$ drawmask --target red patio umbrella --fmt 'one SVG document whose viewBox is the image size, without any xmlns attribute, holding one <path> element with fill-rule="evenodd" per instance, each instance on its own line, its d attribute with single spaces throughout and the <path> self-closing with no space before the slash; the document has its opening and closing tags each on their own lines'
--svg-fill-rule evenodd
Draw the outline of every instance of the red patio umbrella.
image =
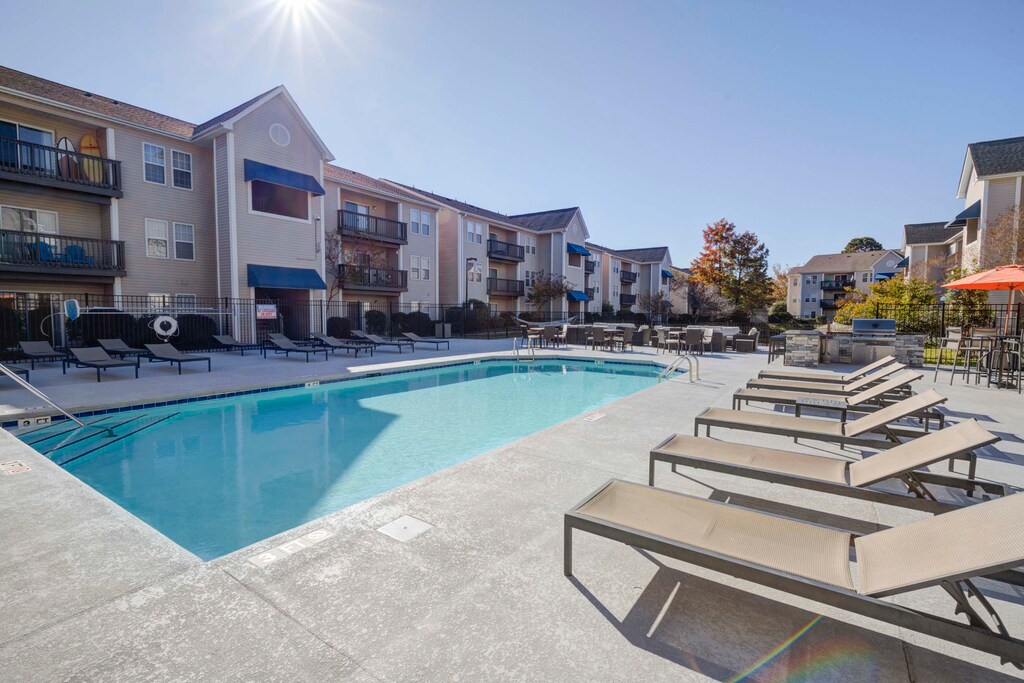
<svg viewBox="0 0 1024 683">
<path fill-rule="evenodd" d="M 1010 310 L 1013 306 L 1015 290 L 1024 289 L 1024 266 L 1018 265 L 1004 265 L 965 277 L 943 285 L 944 288 L 957 289 L 967 289 L 996 291 L 1009 290 L 1009 299 L 1006 318 L 1004 325 L 1004 332 L 1008 332 L 1010 316 Z"/>
</svg>

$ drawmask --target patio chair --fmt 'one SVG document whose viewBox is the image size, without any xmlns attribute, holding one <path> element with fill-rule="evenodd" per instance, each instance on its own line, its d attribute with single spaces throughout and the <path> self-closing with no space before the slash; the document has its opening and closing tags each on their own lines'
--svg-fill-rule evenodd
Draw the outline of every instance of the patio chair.
<svg viewBox="0 0 1024 683">
<path fill-rule="evenodd" d="M 993 348 L 997 332 L 996 328 L 983 328 L 977 327 L 972 330 L 971 335 L 960 340 L 959 353 L 954 356 L 954 363 L 951 372 L 950 384 L 952 387 L 959 365 L 959 358 L 963 356 L 964 364 L 961 372 L 964 376 L 965 382 L 970 383 L 972 367 L 975 367 L 976 383 L 980 378 L 981 370 L 977 368 L 978 363 Z"/>
<path fill-rule="evenodd" d="M 791 391 L 801 391 L 818 394 L 833 394 L 846 395 L 860 391 L 908 367 L 900 363 L 891 363 L 876 371 L 846 384 L 841 384 L 807 381 L 800 381 L 769 379 L 753 379 L 748 381 L 747 388 L 777 389 Z"/>
<path fill-rule="evenodd" d="M 954 365 L 958 356 L 961 352 L 961 347 L 965 338 L 962 327 L 946 327 L 945 334 L 938 342 L 936 350 L 937 358 L 936 356 L 935 370 L 933 381 L 937 381 L 938 373 L 941 364 L 946 351 L 952 351 Z"/>
<path fill-rule="evenodd" d="M 677 334 L 668 329 L 664 329 L 660 331 L 661 337 L 659 341 L 658 351 L 668 353 L 672 351 L 679 353 L 685 341 Z"/>
<path fill-rule="evenodd" d="M 733 336 L 733 347 L 734 351 L 739 352 L 751 353 L 757 351 L 759 336 L 759 332 L 756 328 L 752 328 L 747 334 L 737 334 Z"/>
<path fill-rule="evenodd" d="M 398 339 L 392 340 L 386 340 L 377 335 L 365 334 L 365 338 L 372 342 L 376 346 L 387 346 L 396 347 L 399 353 L 402 353 L 402 348 L 408 346 L 411 351 L 415 351 L 414 343 L 410 340 L 406 339 L 402 340 Z"/>
<path fill-rule="evenodd" d="M 29 359 L 31 367 L 34 371 L 36 362 L 50 362 L 63 360 L 68 354 L 58 351 L 47 341 L 20 341 L 19 345 L 22 355 Z"/>
<path fill-rule="evenodd" d="M 358 358 L 360 351 L 367 352 L 372 356 L 376 346 L 367 340 L 355 340 L 341 339 L 328 335 L 320 333 L 312 333 L 311 337 L 319 343 L 318 345 L 329 348 L 332 351 L 337 350 L 350 351 L 354 352 L 354 356 Z"/>
<path fill-rule="evenodd" d="M 1007 494 L 1007 488 L 1000 484 L 918 470 L 945 460 L 969 459 L 975 451 L 999 441 L 998 437 L 984 429 L 972 419 L 854 462 L 827 457 L 677 434 L 670 437 L 650 451 L 649 485 L 654 486 L 655 465 L 659 462 L 671 464 L 674 473 L 679 465 L 779 484 L 851 497 L 869 501 L 943 513 L 961 506 L 939 502 L 926 484 L 964 489 L 970 497 L 978 490 L 1000 497 Z M 906 487 L 906 493 L 869 488 L 892 479 L 899 479 Z"/>
<path fill-rule="evenodd" d="M 683 343 L 683 347 L 687 353 L 697 353 L 703 355 L 704 349 L 704 332 L 703 328 L 686 328 Z"/>
<path fill-rule="evenodd" d="M 593 326 L 591 336 L 591 350 L 596 349 L 599 347 L 613 352 L 617 340 L 605 327 Z"/>
<path fill-rule="evenodd" d="M 558 328 L 551 326 L 545 326 L 542 330 L 542 339 L 545 346 L 556 346 L 557 342 Z"/>
<path fill-rule="evenodd" d="M 89 347 L 87 348 L 70 348 L 71 357 L 65 357 L 62 362 L 62 373 L 66 374 L 68 367 L 73 366 L 77 368 L 91 368 L 96 370 L 97 383 L 101 381 L 101 371 L 105 371 L 110 368 L 127 367 L 134 367 L 136 380 L 139 375 L 139 359 L 137 355 L 133 360 L 119 359 L 113 359 L 102 347 Z"/>
<path fill-rule="evenodd" d="M 79 245 L 72 244 L 65 247 L 64 258 L 64 262 L 69 265 L 76 266 L 83 266 L 85 267 L 94 265 L 94 257 L 87 255 L 83 247 Z"/>
<path fill-rule="evenodd" d="M 276 355 L 283 354 L 288 358 L 293 353 L 305 355 L 306 362 L 308 363 L 311 355 L 314 356 L 322 352 L 326 361 L 328 357 L 329 349 L 325 346 L 300 346 L 290 339 L 280 334 L 271 334 L 264 344 L 262 348 L 263 357 L 266 358 L 268 350 L 272 350 Z"/>
<path fill-rule="evenodd" d="M 1024 666 L 1024 641 L 1008 635 L 1005 624 L 971 579 L 979 577 L 1002 584 L 997 589 L 1015 595 L 1021 582 L 1018 572 L 1005 571 L 1024 564 L 1024 545 L 1019 540 L 1024 521 L 1024 494 L 1011 495 L 863 536 L 738 506 L 613 479 L 603 485 L 564 515 L 564 574 L 572 576 L 574 531 L 582 531 L 796 596 L 992 654 L 1019 667 Z M 952 599 L 953 619 L 907 607 L 905 599 L 898 602 L 882 599 L 933 586 L 942 587 Z M 990 619 L 986 621 L 971 602 L 972 597 Z M 856 562 L 856 582 L 850 563 Z"/>
<path fill-rule="evenodd" d="M 101 348 L 109 354 L 122 359 L 128 356 L 138 356 L 147 354 L 147 350 L 130 347 L 120 339 L 116 339 L 98 339 L 97 341 Z"/>
<path fill-rule="evenodd" d="M 925 410 L 944 403 L 947 399 L 931 389 L 922 393 L 891 404 L 877 411 L 849 421 L 836 421 L 779 414 L 772 412 L 748 412 L 719 408 L 707 408 L 694 419 L 694 436 L 698 435 L 700 425 L 706 426 L 705 435 L 710 436 L 711 427 L 715 427 L 791 437 L 795 440 L 802 438 L 839 444 L 843 446 L 852 445 L 878 449 L 887 449 L 902 443 L 901 438 L 918 438 L 928 432 L 898 427 L 892 424 Z M 870 434 L 882 435 L 883 439 L 867 439 Z M 971 462 L 972 476 L 975 463 Z"/>
<path fill-rule="evenodd" d="M 213 339 L 220 345 L 227 350 L 231 351 L 236 349 L 240 350 L 240 354 L 244 356 L 245 350 L 260 349 L 262 345 L 256 344 L 248 344 L 239 342 L 232 335 L 213 335 Z"/>
<path fill-rule="evenodd" d="M 557 344 L 561 346 L 568 346 L 568 340 L 569 324 L 563 324 L 558 328 L 554 338 Z"/>
<path fill-rule="evenodd" d="M 26 382 L 30 381 L 30 374 L 29 370 L 22 368 L 15 367 L 11 365 L 5 364 L 0 364 L 4 368 L 8 371 L 13 373 L 17 375 L 23 376 Z"/>
<path fill-rule="evenodd" d="M 642 325 L 637 331 L 633 338 L 634 344 L 638 344 L 643 347 L 651 346 L 652 332 L 651 326 L 646 325 Z M 637 338 L 639 335 L 639 341 Z"/>
<path fill-rule="evenodd" d="M 450 344 L 449 340 L 443 339 L 435 339 L 423 338 L 416 334 L 410 332 L 403 333 L 404 336 L 413 342 L 413 347 L 415 350 L 415 344 L 433 344 L 436 350 L 440 350 L 441 344 L 445 344 L 445 349 L 450 349 Z"/>
<path fill-rule="evenodd" d="M 896 362 L 896 358 L 890 355 L 882 358 L 855 371 L 841 375 L 836 373 L 826 372 L 816 372 L 781 370 L 761 370 L 758 375 L 758 379 L 782 379 L 798 381 L 811 381 L 843 384 L 851 382 L 875 371 L 891 363 Z"/>
<path fill-rule="evenodd" d="M 189 362 L 206 362 L 208 367 L 208 372 L 212 372 L 211 357 L 191 354 L 185 354 L 169 343 L 161 343 L 159 344 L 144 344 L 149 354 L 148 359 L 150 363 L 157 362 L 166 362 L 172 365 L 177 364 L 178 368 L 178 374 L 182 375 L 182 364 Z"/>
</svg>

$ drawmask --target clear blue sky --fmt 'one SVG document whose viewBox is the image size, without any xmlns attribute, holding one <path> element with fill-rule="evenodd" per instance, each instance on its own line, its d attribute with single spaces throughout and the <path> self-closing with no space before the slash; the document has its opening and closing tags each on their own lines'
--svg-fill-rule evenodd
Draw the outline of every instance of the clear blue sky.
<svg viewBox="0 0 1024 683">
<path fill-rule="evenodd" d="M 699 249 L 701 227 L 723 216 L 758 234 L 769 245 L 771 262 L 796 265 L 815 253 L 838 251 L 850 237 L 866 234 L 898 247 L 903 223 L 950 219 L 962 205 L 953 197 L 967 142 L 1023 135 L 1024 2 L 839 3 L 835 2 L 553 2 L 308 0 L 317 16 L 291 14 L 289 1 L 91 2 L 87 1 L 19 3 L 6 9 L 0 63 L 199 123 L 277 84 L 285 84 L 343 166 L 416 185 L 503 212 L 524 212 L 580 205 L 596 242 L 622 248 L 669 244 L 676 264 L 687 265 Z"/>
</svg>

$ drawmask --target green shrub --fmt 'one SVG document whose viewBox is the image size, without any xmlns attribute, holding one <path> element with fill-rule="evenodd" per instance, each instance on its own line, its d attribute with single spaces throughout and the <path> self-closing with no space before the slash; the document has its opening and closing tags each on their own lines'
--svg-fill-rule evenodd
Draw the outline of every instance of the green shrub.
<svg viewBox="0 0 1024 683">
<path fill-rule="evenodd" d="M 370 310 L 365 313 L 366 328 L 367 334 L 381 335 L 385 333 L 387 328 L 387 315 L 380 311 L 374 310 Z"/>
<path fill-rule="evenodd" d="M 351 323 L 347 318 L 337 317 L 331 317 L 327 319 L 326 327 L 327 335 L 340 339 L 348 339 L 351 335 Z"/>
</svg>

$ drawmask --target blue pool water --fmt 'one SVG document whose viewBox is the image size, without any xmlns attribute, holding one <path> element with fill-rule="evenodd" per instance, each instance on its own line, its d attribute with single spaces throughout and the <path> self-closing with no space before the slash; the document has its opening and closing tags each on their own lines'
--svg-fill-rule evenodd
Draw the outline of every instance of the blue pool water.
<svg viewBox="0 0 1024 683">
<path fill-rule="evenodd" d="M 496 362 L 432 369 L 331 384 L 309 389 L 295 389 L 146 410 L 146 416 L 181 413 L 66 465 L 65 469 L 201 558 L 212 559 L 449 466 L 655 384 L 659 367 L 625 364 L 539 361 L 531 364 Z"/>
</svg>

